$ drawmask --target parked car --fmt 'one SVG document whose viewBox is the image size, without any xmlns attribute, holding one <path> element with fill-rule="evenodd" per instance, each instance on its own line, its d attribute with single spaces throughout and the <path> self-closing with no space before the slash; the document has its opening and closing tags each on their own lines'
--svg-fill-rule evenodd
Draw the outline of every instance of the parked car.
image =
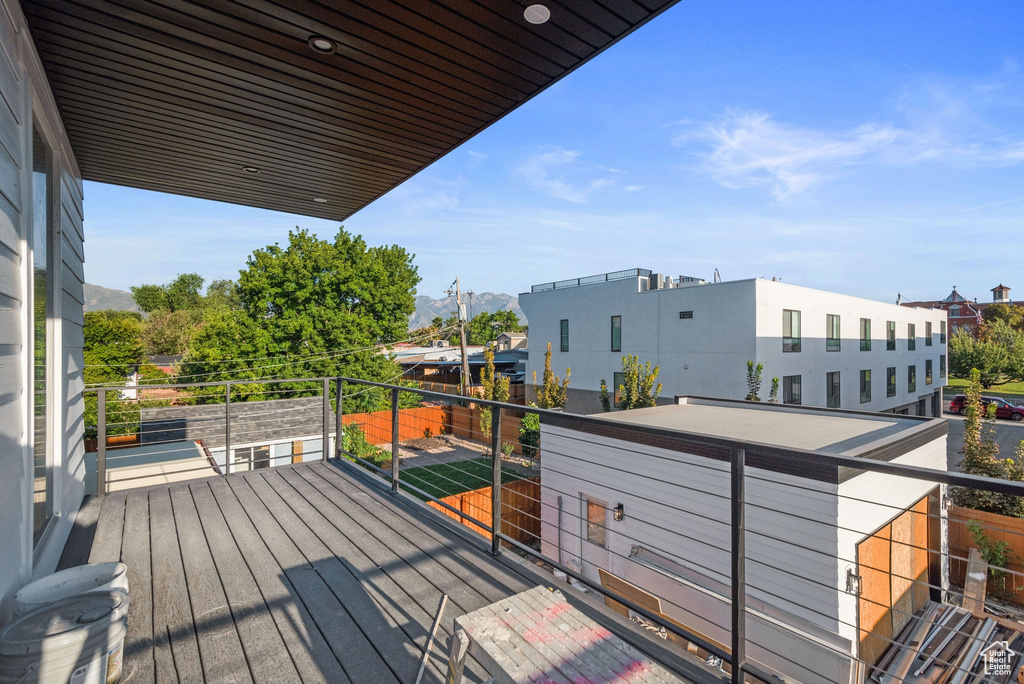
<svg viewBox="0 0 1024 684">
<path fill-rule="evenodd" d="M 1006 401 L 998 397 L 982 396 L 981 398 L 986 411 L 989 404 L 995 404 L 996 408 L 996 418 L 1004 418 L 1016 421 L 1024 420 L 1024 406 L 1019 406 Z M 956 395 L 951 402 L 949 408 L 950 412 L 957 413 L 962 415 L 964 412 L 966 399 L 965 395 Z"/>
</svg>

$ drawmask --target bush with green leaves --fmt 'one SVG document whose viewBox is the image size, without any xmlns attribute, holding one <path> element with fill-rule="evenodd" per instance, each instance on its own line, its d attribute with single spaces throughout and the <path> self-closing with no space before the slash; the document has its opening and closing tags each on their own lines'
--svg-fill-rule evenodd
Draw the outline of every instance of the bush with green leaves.
<svg viewBox="0 0 1024 684">
<path fill-rule="evenodd" d="M 535 413 L 527 413 L 521 420 L 519 432 L 519 442 L 522 448 L 522 453 L 524 457 L 534 459 L 539 458 L 540 430 L 540 422 L 539 415 Z"/>
</svg>

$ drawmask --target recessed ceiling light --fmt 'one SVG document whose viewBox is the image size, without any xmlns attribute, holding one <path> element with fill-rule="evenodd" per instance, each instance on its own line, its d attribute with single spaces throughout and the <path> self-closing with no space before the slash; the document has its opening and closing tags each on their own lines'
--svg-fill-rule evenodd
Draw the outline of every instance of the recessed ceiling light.
<svg viewBox="0 0 1024 684">
<path fill-rule="evenodd" d="M 245 172 L 253 175 L 257 175 L 261 173 L 261 171 L 259 168 L 252 166 L 245 166 L 241 168 Z"/>
<path fill-rule="evenodd" d="M 320 54 L 331 54 L 335 52 L 337 47 L 334 41 L 322 36 L 311 36 L 308 40 L 309 47 Z"/>
<path fill-rule="evenodd" d="M 550 18 L 550 11 L 547 6 L 540 4 L 534 4 L 527 7 L 524 11 L 524 17 L 529 23 L 538 25 L 547 22 Z"/>
<path fill-rule="evenodd" d="M 324 198 L 314 198 L 313 201 L 317 203 L 327 203 L 328 200 Z"/>
</svg>

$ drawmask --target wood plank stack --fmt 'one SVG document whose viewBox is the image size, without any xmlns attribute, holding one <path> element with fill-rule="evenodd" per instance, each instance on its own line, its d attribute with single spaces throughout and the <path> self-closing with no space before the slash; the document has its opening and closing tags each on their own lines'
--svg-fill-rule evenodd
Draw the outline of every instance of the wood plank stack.
<svg viewBox="0 0 1024 684">
<path fill-rule="evenodd" d="M 1024 625 L 1002 618 L 949 605 L 930 602 L 910 622 L 875 667 L 870 670 L 870 679 L 879 684 L 977 684 L 984 683 L 1005 684 L 1016 682 L 1024 664 Z"/>
</svg>

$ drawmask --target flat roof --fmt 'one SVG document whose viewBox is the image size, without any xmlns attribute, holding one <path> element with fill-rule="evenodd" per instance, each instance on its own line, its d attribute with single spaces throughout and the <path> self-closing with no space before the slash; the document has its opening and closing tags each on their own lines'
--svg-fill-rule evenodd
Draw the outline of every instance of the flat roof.
<svg viewBox="0 0 1024 684">
<path fill-rule="evenodd" d="M 847 455 L 880 441 L 890 441 L 917 431 L 922 424 L 920 419 L 886 414 L 822 411 L 739 402 L 717 402 L 689 399 L 685 403 L 599 414 L 594 417 L 631 424 L 675 430 L 745 442 L 756 442 L 764 445 L 838 455 Z"/>
</svg>

